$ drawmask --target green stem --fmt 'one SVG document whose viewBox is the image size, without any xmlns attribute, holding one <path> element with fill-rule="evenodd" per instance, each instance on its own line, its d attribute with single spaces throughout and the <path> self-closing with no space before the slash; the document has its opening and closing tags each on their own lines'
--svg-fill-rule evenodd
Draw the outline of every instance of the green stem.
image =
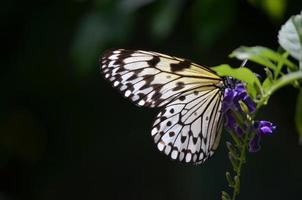
<svg viewBox="0 0 302 200">
<path fill-rule="evenodd" d="M 293 72 L 283 76 L 275 82 L 267 93 L 268 96 L 270 96 L 277 90 L 286 85 L 293 83 L 294 81 L 301 80 L 302 78 L 302 71 L 295 71 L 297 72 Z"/>
<path fill-rule="evenodd" d="M 271 87 L 266 93 L 266 94 L 262 96 L 262 97 L 257 103 L 257 109 L 258 111 L 261 106 L 266 104 L 272 94 L 276 91 L 282 87 L 292 83 L 295 81 L 301 80 L 302 78 L 302 70 L 300 71 L 292 72 L 292 73 L 285 75 L 278 79 Z"/>
<path fill-rule="evenodd" d="M 241 171 L 242 167 L 245 162 L 246 158 L 247 145 L 248 145 L 249 134 L 247 132 L 244 137 L 243 144 L 241 147 L 240 152 L 239 163 L 237 169 L 235 171 L 236 176 L 235 181 L 235 183 L 232 196 L 232 200 L 235 200 L 237 195 L 239 194 L 240 188 L 240 181 Z"/>
</svg>

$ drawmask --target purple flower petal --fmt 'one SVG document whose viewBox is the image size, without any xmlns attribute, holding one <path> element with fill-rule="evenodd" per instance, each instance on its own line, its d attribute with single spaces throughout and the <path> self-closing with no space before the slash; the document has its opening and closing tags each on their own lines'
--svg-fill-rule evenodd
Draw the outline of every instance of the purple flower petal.
<svg viewBox="0 0 302 200">
<path fill-rule="evenodd" d="M 268 135 L 272 134 L 273 131 L 271 131 L 273 130 L 268 127 L 263 127 L 259 129 L 261 130 L 260 131 L 262 135 Z"/>
<path fill-rule="evenodd" d="M 249 152 L 256 152 L 260 150 L 261 148 L 260 143 L 261 139 L 261 135 L 259 134 L 257 134 L 253 137 L 255 138 L 252 138 L 249 144 Z"/>
<path fill-rule="evenodd" d="M 247 91 L 246 90 L 243 84 L 241 83 L 240 83 L 235 86 L 235 90 L 240 93 L 243 92 Z"/>
<path fill-rule="evenodd" d="M 249 96 L 245 96 L 245 98 L 243 100 L 245 104 L 246 104 L 248 108 L 250 113 L 251 113 L 255 112 L 256 108 L 256 106 L 255 102 L 253 102 L 251 98 Z"/>
<path fill-rule="evenodd" d="M 226 120 L 225 124 L 227 128 L 231 129 L 235 129 L 236 125 L 237 127 L 236 121 L 231 112 L 233 112 L 229 110 L 226 114 Z"/>
<path fill-rule="evenodd" d="M 241 100 L 245 99 L 248 95 L 246 92 L 247 91 L 242 91 L 238 92 L 237 98 Z"/>
<path fill-rule="evenodd" d="M 224 94 L 224 101 L 228 103 L 232 103 L 234 96 L 234 91 L 232 89 L 228 88 L 226 88 Z"/>
<path fill-rule="evenodd" d="M 261 120 L 258 124 L 257 130 L 259 134 L 264 135 L 271 135 L 276 128 L 276 126 L 273 126 L 273 124 L 271 122 L 262 120 L 262 122 Z"/>
<path fill-rule="evenodd" d="M 272 123 L 268 121 L 262 120 L 259 122 L 259 126 L 263 127 L 264 126 L 272 126 Z"/>
<path fill-rule="evenodd" d="M 237 125 L 236 131 L 237 135 L 241 137 L 244 133 L 242 129 L 238 126 Z"/>
</svg>

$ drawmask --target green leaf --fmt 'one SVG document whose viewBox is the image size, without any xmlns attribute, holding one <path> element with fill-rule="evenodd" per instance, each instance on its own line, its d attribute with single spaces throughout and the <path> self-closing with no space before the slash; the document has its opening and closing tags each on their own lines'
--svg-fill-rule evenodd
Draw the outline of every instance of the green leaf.
<svg viewBox="0 0 302 200">
<path fill-rule="evenodd" d="M 262 85 L 262 87 L 265 94 L 269 89 L 270 89 L 273 82 L 272 81 L 268 76 L 264 81 Z"/>
<path fill-rule="evenodd" d="M 271 71 L 267 68 L 265 68 L 266 74 L 267 74 L 267 78 L 263 81 L 262 87 L 265 94 L 269 89 L 270 89 L 272 84 L 273 84 L 273 76 Z"/>
<path fill-rule="evenodd" d="M 272 81 L 273 77 L 274 79 L 273 74 L 270 69 L 266 68 L 264 68 L 264 69 L 266 73 L 267 78 L 270 78 Z"/>
<path fill-rule="evenodd" d="M 230 172 L 226 172 L 226 178 L 229 185 L 229 187 L 234 187 L 235 186 L 235 182 L 231 175 L 230 176 Z"/>
<path fill-rule="evenodd" d="M 123 10 L 127 10 L 129 12 L 133 12 L 141 8 L 142 7 L 143 7 L 154 2 L 156 0 L 139 0 L 141 1 L 133 0 L 125 0 L 121 1 L 118 1 L 119 7 L 123 8 Z M 102 3 L 105 2 L 103 1 L 105 0 L 102 0 L 98 2 Z M 108 1 L 110 0 L 106 0 Z"/>
<path fill-rule="evenodd" d="M 237 170 L 239 165 L 238 161 L 239 160 L 234 157 L 236 155 L 233 155 L 230 151 L 228 154 L 229 159 L 231 162 L 232 166 L 235 172 Z"/>
<path fill-rule="evenodd" d="M 257 95 L 257 92 L 262 90 L 261 88 L 261 84 L 259 80 L 255 74 L 250 70 L 247 68 L 232 68 L 228 65 L 227 64 L 223 64 L 212 68 L 215 72 L 216 71 L 219 76 L 229 76 L 233 77 L 238 80 L 245 82 L 248 85 L 246 85 L 248 92 L 253 99 L 255 99 Z"/>
<path fill-rule="evenodd" d="M 294 70 L 297 68 L 295 64 L 290 61 L 282 56 L 283 55 L 270 49 L 265 47 L 260 46 L 250 47 L 243 46 L 234 50 L 230 55 L 231 59 L 232 58 L 234 57 L 240 60 L 245 60 L 247 59 L 254 62 L 258 64 L 269 68 L 275 71 L 277 67 L 275 63 L 283 62 L 286 65 L 291 69 Z"/>
<path fill-rule="evenodd" d="M 235 143 L 235 144 L 238 148 L 240 146 L 242 142 L 240 140 L 236 135 L 236 133 L 235 133 L 231 131 L 230 130 L 230 134 L 232 138 Z"/>
<path fill-rule="evenodd" d="M 154 12 L 153 20 L 152 20 L 151 24 L 151 28 L 152 36 L 156 37 L 158 39 L 162 39 L 166 37 L 170 34 L 173 29 L 176 22 L 181 12 L 180 12 L 184 2 L 180 0 L 167 0 L 163 1 L 158 1 L 158 6 Z"/>
<path fill-rule="evenodd" d="M 274 72 L 275 76 L 274 79 L 277 79 L 284 65 L 284 62 L 280 61 L 277 66 L 276 70 Z M 282 55 L 282 58 L 283 56 L 286 60 L 289 54 L 288 52 L 284 52 Z M 291 70 L 291 68 L 287 68 L 289 69 L 290 72 Z M 297 68 L 296 66 L 295 68 Z"/>
<path fill-rule="evenodd" d="M 237 190 L 237 194 L 239 194 L 240 188 L 240 180 L 239 176 L 236 175 L 234 178 L 234 181 L 237 182 L 237 188 L 238 186 Z"/>
<path fill-rule="evenodd" d="M 290 55 L 301 62 L 302 60 L 302 11 L 300 15 L 298 15 L 292 16 L 281 28 L 278 35 L 279 43 L 282 47 L 290 53 Z"/>
<path fill-rule="evenodd" d="M 105 8 L 98 10 L 93 10 L 86 14 L 82 19 L 79 24 L 75 33 L 73 44 L 71 48 L 71 55 L 72 63 L 75 68 L 76 73 L 79 78 L 85 76 L 90 73 L 95 72 L 95 68 L 96 62 L 101 53 L 109 46 L 114 43 L 117 44 L 123 42 L 127 38 L 132 27 L 133 15 L 126 10 L 114 4 L 112 7 L 105 9 Z M 116 13 L 119 13 L 119 18 L 116 17 Z M 114 34 L 111 33 L 114 29 Z"/>
<path fill-rule="evenodd" d="M 299 144 L 302 145 L 302 90 L 301 88 L 297 98 L 296 105 L 295 121 L 297 130 L 299 135 Z"/>
<path fill-rule="evenodd" d="M 190 12 L 192 16 L 186 15 L 190 21 L 193 27 L 193 34 L 195 34 L 196 42 L 205 49 L 211 47 L 216 44 L 224 33 L 231 29 L 233 24 L 236 20 L 237 10 L 237 0 L 203 0 L 199 1 L 192 1 L 193 6 L 191 4 L 192 11 Z M 212 14 L 216 12 L 218 14 Z"/>
<path fill-rule="evenodd" d="M 286 8 L 286 0 L 264 0 L 263 3 L 263 7 L 272 19 L 277 20 L 283 19 L 282 18 L 285 12 Z"/>
<path fill-rule="evenodd" d="M 264 10 L 267 15 L 273 20 L 275 21 L 279 21 L 283 16 L 286 10 L 286 6 L 287 0 L 248 0 L 249 2 L 258 7 L 259 7 Z"/>
<path fill-rule="evenodd" d="M 222 190 L 221 199 L 224 200 L 231 200 L 231 198 L 229 194 L 227 192 L 223 191 Z"/>
<path fill-rule="evenodd" d="M 238 159 L 239 157 L 238 153 L 236 149 L 232 144 L 233 143 L 227 142 L 226 143 L 227 148 L 234 158 Z"/>
</svg>

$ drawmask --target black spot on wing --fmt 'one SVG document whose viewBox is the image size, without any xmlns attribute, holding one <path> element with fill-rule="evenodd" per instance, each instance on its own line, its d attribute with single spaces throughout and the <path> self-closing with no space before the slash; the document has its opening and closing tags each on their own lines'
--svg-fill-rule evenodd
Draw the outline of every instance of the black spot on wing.
<svg viewBox="0 0 302 200">
<path fill-rule="evenodd" d="M 177 81 L 176 86 L 174 89 L 173 87 L 173 91 L 175 91 L 183 89 L 185 86 L 184 82 L 178 82 Z"/>
<path fill-rule="evenodd" d="M 179 61 L 179 63 L 174 63 L 170 64 L 170 68 L 172 72 L 182 71 L 183 69 L 188 68 L 190 67 L 191 63 L 191 61 L 187 60 L 182 60 L 184 61 Z"/>
<path fill-rule="evenodd" d="M 187 98 L 184 96 L 180 96 L 179 99 L 181 101 L 183 101 Z"/>
<path fill-rule="evenodd" d="M 176 132 L 172 131 L 170 133 L 169 131 L 169 136 L 172 137 L 176 134 L 174 133 Z M 178 149 L 176 147 L 173 148 Z"/>
<path fill-rule="evenodd" d="M 187 137 L 188 136 L 181 136 L 181 143 L 184 143 Z"/>
<path fill-rule="evenodd" d="M 157 65 L 160 61 L 160 58 L 157 56 L 153 56 L 153 58 L 151 60 L 147 61 L 148 64 L 153 67 Z"/>
</svg>

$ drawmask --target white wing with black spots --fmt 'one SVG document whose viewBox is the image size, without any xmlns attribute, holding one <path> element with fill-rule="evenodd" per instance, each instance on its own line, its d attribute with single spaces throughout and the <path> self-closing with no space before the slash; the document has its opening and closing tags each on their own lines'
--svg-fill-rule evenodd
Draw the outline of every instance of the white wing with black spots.
<svg viewBox="0 0 302 200">
<path fill-rule="evenodd" d="M 191 61 L 153 52 L 142 51 L 138 50 L 137 51 L 118 49 L 120 50 L 111 51 L 107 52 L 100 60 L 101 69 L 106 79 L 110 81 L 114 87 L 121 91 L 123 95 L 133 101 L 137 106 L 160 107 L 168 103 L 179 96 L 183 93 L 204 87 L 216 85 L 221 85 L 221 78 L 207 68 L 201 66 L 191 62 Z"/>
<path fill-rule="evenodd" d="M 125 96 L 137 105 L 151 107 L 161 107 L 161 110 L 154 122 L 151 134 L 159 150 L 174 160 L 187 163 L 193 163 L 197 164 L 202 163 L 213 154 L 219 143 L 222 124 L 222 116 L 221 109 L 223 97 L 222 92 L 224 86 L 222 78 L 209 69 L 191 62 L 191 61 L 158 53 L 138 50 L 134 51 L 130 50 L 118 49 L 119 50 L 110 51 L 103 55 L 100 60 L 101 70 L 107 80 Z"/>
<path fill-rule="evenodd" d="M 168 104 L 159 113 L 153 125 L 153 128 L 151 132 L 158 149 L 165 154 L 171 157 L 172 159 L 187 163 L 195 163 L 197 164 L 202 163 L 213 154 L 216 149 L 220 139 L 222 123 L 221 103 L 222 97 L 220 90 L 217 88 L 212 90 L 197 92 L 182 96 Z"/>
</svg>

